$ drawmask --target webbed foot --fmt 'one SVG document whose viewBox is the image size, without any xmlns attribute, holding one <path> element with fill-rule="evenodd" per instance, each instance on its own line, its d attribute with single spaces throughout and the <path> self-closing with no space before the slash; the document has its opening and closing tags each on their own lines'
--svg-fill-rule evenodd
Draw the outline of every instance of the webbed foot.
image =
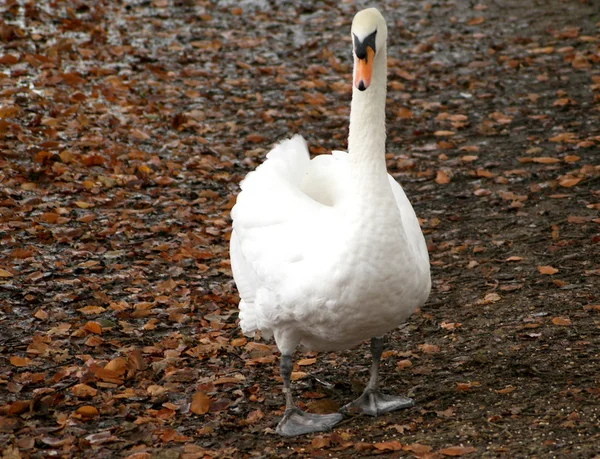
<svg viewBox="0 0 600 459">
<path fill-rule="evenodd" d="M 377 416 L 392 411 L 413 407 L 414 403 L 412 399 L 402 396 L 396 396 L 386 395 L 375 389 L 366 389 L 359 398 L 341 408 L 340 412 L 351 414 L 358 414 L 363 413 L 372 416 Z"/>
<path fill-rule="evenodd" d="M 297 408 L 291 408 L 286 411 L 282 419 L 277 426 L 276 431 L 279 435 L 290 437 L 313 432 L 326 431 L 330 430 L 334 426 L 343 419 L 343 415 L 339 413 L 325 414 L 326 415 L 307 413 Z"/>
</svg>

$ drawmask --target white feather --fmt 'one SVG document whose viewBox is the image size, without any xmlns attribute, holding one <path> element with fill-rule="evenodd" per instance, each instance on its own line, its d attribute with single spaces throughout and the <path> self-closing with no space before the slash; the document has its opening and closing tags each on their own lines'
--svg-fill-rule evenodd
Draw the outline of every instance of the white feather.
<svg viewBox="0 0 600 459">
<path fill-rule="evenodd" d="M 277 145 L 267 156 L 265 162 L 243 180 L 237 202 L 232 210 L 233 228 L 230 251 L 233 274 L 240 294 L 240 325 L 246 335 L 260 329 L 265 336 L 274 335 L 281 352 L 290 354 L 299 343 L 314 350 L 336 350 L 351 347 L 368 338 L 382 335 L 405 321 L 414 310 L 425 302 L 430 290 L 429 260 L 425 241 L 414 211 L 403 190 L 385 170 L 385 34 L 381 33 L 383 49 L 374 60 L 372 86 L 368 91 L 353 90 L 348 153 L 338 151 L 310 160 L 306 142 L 299 134 Z M 376 24 L 385 33 L 385 22 Z M 365 31 L 376 26 L 370 23 L 365 25 Z"/>
</svg>

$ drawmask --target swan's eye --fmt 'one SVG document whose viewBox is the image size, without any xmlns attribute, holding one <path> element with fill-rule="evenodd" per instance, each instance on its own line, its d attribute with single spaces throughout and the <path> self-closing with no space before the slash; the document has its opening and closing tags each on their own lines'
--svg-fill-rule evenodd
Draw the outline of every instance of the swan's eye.
<svg viewBox="0 0 600 459">
<path fill-rule="evenodd" d="M 355 34 L 354 37 L 354 45 L 356 57 L 359 59 L 368 59 L 367 48 L 371 48 L 374 54 L 376 51 L 376 38 L 377 30 L 369 35 L 361 42 Z"/>
</svg>

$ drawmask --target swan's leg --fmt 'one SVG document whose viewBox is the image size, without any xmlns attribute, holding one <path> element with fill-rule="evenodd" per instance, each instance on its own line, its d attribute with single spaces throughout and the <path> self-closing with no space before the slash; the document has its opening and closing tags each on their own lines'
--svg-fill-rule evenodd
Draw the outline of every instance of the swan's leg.
<svg viewBox="0 0 600 459">
<path fill-rule="evenodd" d="M 343 407 L 342 411 L 350 413 L 364 413 L 372 416 L 376 416 L 384 413 L 414 406 L 413 400 L 407 397 L 401 396 L 392 396 L 381 393 L 378 388 L 379 382 L 379 371 L 380 361 L 383 349 L 383 339 L 379 337 L 371 339 L 371 343 L 372 363 L 370 380 L 363 393 L 359 398 Z"/>
<path fill-rule="evenodd" d="M 286 398 L 286 408 L 284 416 L 276 428 L 276 432 L 283 436 L 294 436 L 314 432 L 329 430 L 343 418 L 342 414 L 336 413 L 323 415 L 306 413 L 295 406 L 290 387 L 290 380 L 293 367 L 292 355 L 281 355 L 280 371 L 284 385 L 284 391 Z"/>
</svg>

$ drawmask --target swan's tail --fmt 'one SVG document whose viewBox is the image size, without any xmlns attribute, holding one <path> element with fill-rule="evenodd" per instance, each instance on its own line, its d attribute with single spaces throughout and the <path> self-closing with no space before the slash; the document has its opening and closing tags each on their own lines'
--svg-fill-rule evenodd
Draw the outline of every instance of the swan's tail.
<svg viewBox="0 0 600 459">
<path fill-rule="evenodd" d="M 255 331 L 261 330 L 262 336 L 267 339 L 272 336 L 272 331 L 263 327 L 259 327 L 258 309 L 254 303 L 241 300 L 239 304 L 239 309 L 240 327 L 244 335 L 249 336 L 254 336 Z"/>
</svg>

